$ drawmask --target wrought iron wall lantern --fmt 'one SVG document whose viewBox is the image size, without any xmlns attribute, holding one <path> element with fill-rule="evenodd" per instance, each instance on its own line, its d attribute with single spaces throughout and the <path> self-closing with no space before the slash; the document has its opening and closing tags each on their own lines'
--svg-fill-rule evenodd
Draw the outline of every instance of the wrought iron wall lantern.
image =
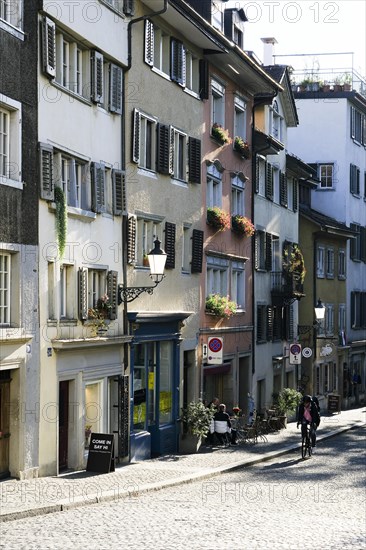
<svg viewBox="0 0 366 550">
<path fill-rule="evenodd" d="M 154 247 L 147 255 L 150 271 L 150 276 L 154 283 L 154 286 L 144 287 L 128 287 L 123 284 L 118 285 L 118 303 L 119 305 L 123 303 L 131 302 L 145 292 L 151 295 L 155 287 L 165 278 L 164 272 L 167 255 L 164 250 L 160 246 L 160 242 L 157 238 L 154 242 Z"/>
<path fill-rule="evenodd" d="M 322 320 L 324 320 L 326 308 L 320 299 L 318 299 L 318 301 L 314 309 L 316 319 L 313 325 L 299 325 L 298 328 L 298 335 L 303 335 L 309 333 L 312 329 L 314 330 L 318 329 Z"/>
</svg>

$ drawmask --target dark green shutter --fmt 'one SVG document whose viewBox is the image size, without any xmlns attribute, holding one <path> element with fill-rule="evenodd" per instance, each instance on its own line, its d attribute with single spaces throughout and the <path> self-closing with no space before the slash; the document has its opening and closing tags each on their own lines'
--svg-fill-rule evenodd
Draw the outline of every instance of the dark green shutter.
<svg viewBox="0 0 366 550">
<path fill-rule="evenodd" d="M 209 63 L 205 60 L 201 59 L 199 62 L 199 90 L 200 98 L 203 99 L 209 99 Z"/>
<path fill-rule="evenodd" d="M 272 236 L 270 233 L 266 233 L 265 238 L 265 270 L 270 271 L 272 270 Z"/>
<path fill-rule="evenodd" d="M 267 316 L 266 331 L 266 337 L 267 341 L 271 341 L 273 338 L 273 310 L 271 306 L 267 306 L 266 311 Z"/>
<path fill-rule="evenodd" d="M 54 193 L 53 170 L 53 148 L 50 146 L 42 144 L 39 144 L 39 150 L 40 154 L 39 159 L 40 166 L 39 170 L 40 172 L 40 180 L 41 188 L 40 190 L 42 199 L 53 201 L 54 199 Z"/>
<path fill-rule="evenodd" d="M 189 169 L 189 182 L 194 183 L 201 184 L 201 140 L 189 136 L 188 143 L 188 147 Z"/>
<path fill-rule="evenodd" d="M 171 80 L 177 83 L 182 86 L 185 86 L 185 67 L 186 63 L 185 54 L 185 49 L 183 43 L 175 39 L 171 39 Z"/>
<path fill-rule="evenodd" d="M 107 274 L 107 292 L 109 300 L 111 307 L 108 311 L 108 318 L 112 320 L 116 319 L 118 315 L 118 304 L 117 300 L 118 280 L 118 272 L 110 270 Z"/>
<path fill-rule="evenodd" d="M 127 227 L 128 231 L 127 240 L 127 259 L 128 263 L 133 264 L 131 263 L 136 263 L 136 230 L 137 222 L 135 216 L 130 216 L 128 219 L 128 223 Z"/>
<path fill-rule="evenodd" d="M 191 273 L 201 273 L 202 271 L 203 250 L 204 232 L 201 230 L 193 229 L 192 236 L 192 256 L 191 269 Z"/>
<path fill-rule="evenodd" d="M 286 174 L 281 171 L 280 174 L 280 202 L 281 206 L 287 207 L 288 205 L 288 198 L 287 181 Z"/>
<path fill-rule="evenodd" d="M 122 114 L 122 101 L 123 73 L 121 68 L 113 64 L 110 64 L 110 79 L 109 108 L 111 112 L 118 114 Z"/>
<path fill-rule="evenodd" d="M 125 174 L 123 171 L 113 169 L 112 172 L 113 199 L 113 211 L 114 215 L 121 215 L 122 213 L 127 211 L 126 202 L 125 176 Z"/>
<path fill-rule="evenodd" d="M 88 293 L 87 280 L 88 270 L 85 268 L 79 268 L 78 275 L 78 285 L 79 291 L 78 295 L 79 307 L 79 318 L 82 320 L 87 320 L 88 316 Z"/>
<path fill-rule="evenodd" d="M 265 177 L 265 195 L 267 199 L 272 200 L 273 200 L 273 167 L 270 163 L 266 162 Z"/>
<path fill-rule="evenodd" d="M 96 51 L 92 51 L 91 54 L 91 100 L 95 103 L 103 103 L 104 74 L 103 67 L 104 61 L 103 56 L 100 52 Z"/>
<path fill-rule="evenodd" d="M 171 127 L 160 123 L 157 126 L 157 139 L 158 143 L 157 152 L 157 171 L 164 174 L 171 174 L 171 164 L 170 160 L 171 154 Z"/>
<path fill-rule="evenodd" d="M 175 252 L 176 230 L 176 225 L 167 221 L 165 224 L 165 251 L 167 254 L 167 258 L 165 267 L 168 269 L 172 269 L 175 268 Z"/>
</svg>

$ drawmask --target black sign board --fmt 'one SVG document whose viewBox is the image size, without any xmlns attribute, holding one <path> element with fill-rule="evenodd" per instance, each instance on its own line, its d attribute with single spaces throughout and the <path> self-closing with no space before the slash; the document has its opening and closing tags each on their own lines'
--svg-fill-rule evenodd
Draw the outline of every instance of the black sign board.
<svg viewBox="0 0 366 550">
<path fill-rule="evenodd" d="M 101 473 L 108 473 L 115 470 L 114 465 L 114 438 L 113 434 L 103 434 L 91 433 L 90 442 L 86 471 Z"/>
<path fill-rule="evenodd" d="M 328 395 L 328 412 L 340 412 L 340 396 L 338 395 Z"/>
</svg>

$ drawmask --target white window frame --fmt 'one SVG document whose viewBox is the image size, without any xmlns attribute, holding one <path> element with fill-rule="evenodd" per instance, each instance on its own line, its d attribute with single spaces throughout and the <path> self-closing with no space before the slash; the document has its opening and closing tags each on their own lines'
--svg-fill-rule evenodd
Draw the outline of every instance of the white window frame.
<svg viewBox="0 0 366 550">
<path fill-rule="evenodd" d="M 258 191 L 258 195 L 265 197 L 265 192 L 266 170 L 266 160 L 259 156 L 258 161 L 258 175 L 257 173 L 258 181 L 258 186 L 257 184 Z"/>
<path fill-rule="evenodd" d="M 225 87 L 215 79 L 211 79 L 211 117 L 212 125 L 215 123 L 225 128 Z"/>
<path fill-rule="evenodd" d="M 107 273 L 106 269 L 102 268 L 88 268 L 88 308 L 95 308 L 97 304 L 98 299 L 102 297 L 107 291 Z"/>
<path fill-rule="evenodd" d="M 232 216 L 239 215 L 244 217 L 245 209 L 245 181 L 237 175 L 233 175 L 231 178 L 231 212 Z"/>
<path fill-rule="evenodd" d="M 154 58 L 153 65 L 154 69 L 166 76 L 170 77 L 170 38 L 169 34 L 159 27 L 154 24 Z"/>
<path fill-rule="evenodd" d="M 73 265 L 65 263 L 60 265 L 59 301 L 59 316 L 60 320 L 67 320 L 75 318 L 74 306 L 75 302 L 74 295 L 74 272 Z"/>
<path fill-rule="evenodd" d="M 178 180 L 185 182 L 187 182 L 188 174 L 188 136 L 183 132 L 173 127 L 172 129 L 173 135 L 173 141 L 174 145 L 173 150 L 173 177 Z"/>
<path fill-rule="evenodd" d="M 19 38 L 22 38 L 22 36 L 16 33 L 11 31 L 13 27 L 16 32 L 16 30 L 21 31 L 23 30 L 23 0 L 1 0 L 0 5 L 0 28 L 2 28 L 13 34 Z"/>
<path fill-rule="evenodd" d="M 338 279 L 343 280 L 347 279 L 346 278 L 346 250 L 344 249 L 339 249 L 338 252 Z"/>
<path fill-rule="evenodd" d="M 19 189 L 23 189 L 22 174 L 22 126 L 21 122 L 22 118 L 22 107 L 21 103 L 1 94 L 0 99 L 0 122 L 1 126 L 0 131 L 0 184 Z"/>
<path fill-rule="evenodd" d="M 245 298 L 246 294 L 245 289 L 245 261 L 231 261 L 231 299 L 237 303 L 239 309 L 243 311 L 246 309 L 246 305 Z"/>
<path fill-rule="evenodd" d="M 279 112 L 278 102 L 275 99 L 273 103 L 269 110 L 269 123 L 270 125 L 269 130 L 269 134 L 277 139 L 277 140 L 282 141 L 282 127 L 283 123 L 282 121 L 282 117 Z"/>
<path fill-rule="evenodd" d="M 247 104 L 245 100 L 241 97 L 235 94 L 234 99 L 234 137 L 240 137 L 244 140 L 246 140 L 247 132 Z"/>
<path fill-rule="evenodd" d="M 335 188 L 334 183 L 334 163 L 319 163 L 318 168 L 318 177 L 320 181 L 320 185 L 318 190 L 331 190 Z"/>
<path fill-rule="evenodd" d="M 319 246 L 318 244 L 316 252 L 316 274 L 317 278 L 325 278 L 325 247 L 323 246 Z"/>
<path fill-rule="evenodd" d="M 219 171 L 214 164 L 207 168 L 207 178 L 206 201 L 206 207 L 212 207 L 216 206 L 221 207 L 222 205 L 222 175 Z"/>
<path fill-rule="evenodd" d="M 224 258 L 213 256 L 207 256 L 206 271 L 206 296 L 209 296 L 211 294 L 219 294 L 223 296 L 228 296 L 229 266 L 229 260 Z"/>
<path fill-rule="evenodd" d="M 339 304 L 338 307 L 338 333 L 340 334 L 341 332 L 346 330 L 346 304 Z"/>
<path fill-rule="evenodd" d="M 11 255 L 3 251 L 0 251 L 0 326 L 6 326 L 10 325 L 11 319 L 11 294 L 12 290 L 11 285 L 12 278 L 11 265 Z"/>
<path fill-rule="evenodd" d="M 185 69 L 186 72 L 185 77 L 185 89 L 193 93 L 197 96 L 199 95 L 199 60 L 197 56 L 192 52 L 188 48 L 185 51 L 186 58 Z"/>
<path fill-rule="evenodd" d="M 56 72 L 55 81 L 58 85 L 75 94 L 90 100 L 90 89 L 89 84 L 91 76 L 90 67 L 90 51 L 83 47 L 73 39 L 65 35 L 57 29 L 56 36 Z"/>
<path fill-rule="evenodd" d="M 162 218 L 158 219 L 154 217 L 142 216 L 143 215 L 137 217 L 136 236 L 136 251 L 137 267 L 144 267 L 144 256 L 146 256 L 154 246 L 154 241 L 158 238 L 161 242 L 163 230 L 162 223 Z"/>
<path fill-rule="evenodd" d="M 335 278 L 334 277 L 335 271 L 335 253 L 334 248 L 330 247 L 327 247 L 326 252 L 326 278 L 331 279 Z"/>
</svg>

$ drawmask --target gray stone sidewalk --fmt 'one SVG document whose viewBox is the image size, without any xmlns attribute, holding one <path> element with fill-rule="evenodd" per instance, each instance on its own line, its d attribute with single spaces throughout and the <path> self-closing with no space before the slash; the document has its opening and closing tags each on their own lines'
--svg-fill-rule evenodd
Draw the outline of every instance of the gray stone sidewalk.
<svg viewBox="0 0 366 550">
<path fill-rule="evenodd" d="M 191 455 L 170 455 L 117 467 L 115 471 L 107 474 L 93 474 L 89 472 L 74 472 L 63 475 L 23 481 L 15 480 L 5 480 L 0 483 L 0 522 L 33 515 L 37 515 L 70 509 L 79 506 L 114 500 L 121 498 L 136 499 L 140 493 L 155 490 L 196 480 L 272 458 L 296 449 L 300 450 L 300 430 L 296 428 L 296 423 L 292 422 L 283 430 L 267 435 L 267 441 L 260 441 L 256 444 L 246 443 L 236 447 L 220 448 L 202 447 L 199 453 Z M 324 414 L 317 433 L 318 442 L 342 432 L 351 429 L 355 426 L 366 425 L 366 406 L 344 411 L 339 414 Z"/>
</svg>

